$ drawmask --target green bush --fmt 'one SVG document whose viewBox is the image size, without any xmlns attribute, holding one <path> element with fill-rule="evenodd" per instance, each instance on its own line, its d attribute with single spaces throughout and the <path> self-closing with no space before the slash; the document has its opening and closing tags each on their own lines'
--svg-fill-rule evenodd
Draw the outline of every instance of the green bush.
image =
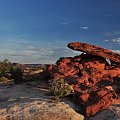
<svg viewBox="0 0 120 120">
<path fill-rule="evenodd" d="M 23 71 L 19 68 L 12 67 L 10 70 L 11 75 L 12 73 L 12 77 L 14 80 L 15 84 L 18 84 L 22 82 Z"/>
<path fill-rule="evenodd" d="M 8 59 L 4 59 L 1 63 L 0 61 L 0 81 L 3 81 L 7 80 L 6 75 L 5 77 L 6 73 L 10 73 L 11 74 L 13 79 L 14 79 L 15 84 L 21 83 L 22 79 L 23 71 L 19 68 L 18 68 L 11 63 Z"/>
<path fill-rule="evenodd" d="M 8 59 L 4 59 L 3 62 L 0 62 L 0 74 L 5 74 L 6 72 L 10 72 L 10 68 L 12 67 L 12 64 Z"/>
<path fill-rule="evenodd" d="M 0 82 L 8 81 L 9 80 L 5 77 L 0 77 Z"/>
<path fill-rule="evenodd" d="M 50 81 L 50 91 L 49 91 L 51 95 L 53 95 L 55 100 L 58 101 L 60 101 L 60 98 L 68 96 L 72 91 L 73 93 L 73 89 L 72 85 L 70 85 L 64 82 L 64 79 L 60 78 L 62 79 L 55 80 L 55 79 Z"/>
</svg>

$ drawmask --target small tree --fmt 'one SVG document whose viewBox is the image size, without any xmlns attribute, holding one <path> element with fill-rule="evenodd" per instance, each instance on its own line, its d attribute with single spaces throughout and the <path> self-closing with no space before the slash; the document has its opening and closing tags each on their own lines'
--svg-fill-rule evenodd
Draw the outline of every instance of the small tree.
<svg viewBox="0 0 120 120">
<path fill-rule="evenodd" d="M 3 62 L 3 64 L 9 64 L 11 62 L 7 59 L 4 59 Z"/>
<path fill-rule="evenodd" d="M 12 75 L 12 77 L 14 80 L 15 84 L 18 84 L 22 82 L 23 71 L 19 68 L 12 67 L 10 71 Z"/>
<path fill-rule="evenodd" d="M 4 59 L 3 62 L 0 62 L 0 73 L 1 75 L 7 72 L 10 72 L 10 69 L 12 66 L 11 62 L 7 59 Z"/>
</svg>

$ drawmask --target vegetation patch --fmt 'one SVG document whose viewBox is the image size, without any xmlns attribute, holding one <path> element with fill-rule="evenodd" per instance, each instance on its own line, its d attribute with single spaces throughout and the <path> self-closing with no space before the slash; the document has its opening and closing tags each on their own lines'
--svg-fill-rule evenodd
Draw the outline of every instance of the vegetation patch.
<svg viewBox="0 0 120 120">
<path fill-rule="evenodd" d="M 56 101 L 57 102 L 61 101 L 60 100 L 60 98 L 65 97 L 69 95 L 73 92 L 74 92 L 72 85 L 69 85 L 69 84 L 65 82 L 63 78 L 57 80 L 55 79 L 49 81 L 50 83 L 49 94 L 55 97 L 53 97 Z"/>
<path fill-rule="evenodd" d="M 4 82 L 10 80 L 12 80 L 13 79 L 15 83 L 16 84 L 20 83 L 22 81 L 22 77 L 23 73 L 22 69 L 19 68 L 13 65 L 8 59 L 4 59 L 4 60 L 0 62 L 0 82 Z"/>
</svg>

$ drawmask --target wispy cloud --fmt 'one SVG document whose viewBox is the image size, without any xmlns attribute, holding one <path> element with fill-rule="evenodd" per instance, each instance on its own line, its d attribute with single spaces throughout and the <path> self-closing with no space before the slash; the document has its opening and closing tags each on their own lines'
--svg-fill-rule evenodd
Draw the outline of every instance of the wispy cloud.
<svg viewBox="0 0 120 120">
<path fill-rule="evenodd" d="M 30 45 L 29 44 L 28 48 L 33 49 L 34 49 L 34 46 Z"/>
<path fill-rule="evenodd" d="M 59 24 L 64 25 L 68 25 L 68 22 L 62 22 Z"/>
<path fill-rule="evenodd" d="M 116 35 L 120 35 L 120 31 L 115 31 L 111 32 L 106 32 L 103 34 L 109 37 Z"/>
<path fill-rule="evenodd" d="M 13 62 L 26 63 L 41 63 L 39 64 L 50 63 L 48 64 L 54 63 L 61 57 L 67 57 L 71 56 L 80 55 L 81 53 L 82 52 L 72 50 L 68 48 L 67 48 L 65 44 L 51 43 L 48 42 L 44 43 L 45 45 L 41 42 L 42 43 L 35 41 L 37 42 L 32 42 L 26 39 L 27 40 L 22 41 L 18 40 L 8 40 L 7 43 L 2 42 L 2 44 L 0 44 L 0 60 L 7 58 L 11 61 Z M 114 38 L 111 43 L 114 44 L 119 44 L 120 42 L 120 38 Z M 114 50 L 114 52 L 116 52 L 120 54 L 120 50 Z M 108 41 L 107 38 L 105 41 L 109 43 L 111 40 Z"/>
<path fill-rule="evenodd" d="M 13 44 L 8 45 L 10 44 L 8 43 L 12 43 L 8 39 L 7 44 L 5 40 L 5 42 L 6 44 L 2 43 L 1 45 L 0 43 L 0 61 L 6 58 L 8 58 L 11 62 L 28 63 L 42 63 L 40 64 L 49 63 L 55 63 L 60 57 L 64 57 L 73 56 L 81 54 L 81 52 L 76 52 L 67 48 L 66 45 L 60 44 L 62 45 L 59 45 L 56 43 L 47 44 L 47 41 L 46 44 L 46 45 L 41 44 L 43 43 L 33 42 L 32 43 L 28 40 L 25 40 L 24 42 L 17 40 L 11 40 L 15 42 L 12 42 Z"/>
<path fill-rule="evenodd" d="M 103 41 L 107 42 L 110 40 L 107 39 Z"/>
<path fill-rule="evenodd" d="M 106 42 L 110 45 L 112 45 L 115 49 L 117 46 L 117 49 L 119 44 L 120 46 L 120 38 L 119 37 L 117 38 L 109 39 L 108 41 L 106 38 L 105 42 Z"/>
<path fill-rule="evenodd" d="M 116 35 L 120 35 L 120 31 L 117 31 L 113 33 Z"/>
<path fill-rule="evenodd" d="M 116 38 L 112 39 L 112 42 L 115 43 L 120 44 L 120 38 Z"/>
<path fill-rule="evenodd" d="M 80 28 L 85 30 L 90 29 L 86 26 L 81 26 Z"/>
<path fill-rule="evenodd" d="M 59 23 L 62 25 L 66 25 L 71 24 L 71 21 L 69 20 L 63 20 L 63 21 Z"/>
</svg>

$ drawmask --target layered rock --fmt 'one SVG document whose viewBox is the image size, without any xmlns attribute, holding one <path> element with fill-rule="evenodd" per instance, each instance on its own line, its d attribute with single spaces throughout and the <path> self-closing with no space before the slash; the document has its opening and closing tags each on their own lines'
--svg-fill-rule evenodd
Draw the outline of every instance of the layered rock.
<svg viewBox="0 0 120 120">
<path fill-rule="evenodd" d="M 117 83 L 115 83 L 115 79 L 120 80 L 120 65 L 119 67 L 120 59 L 120 55 L 113 53 L 113 52 L 103 48 L 83 43 L 70 43 L 69 42 L 68 47 L 73 49 L 74 50 L 78 50 L 86 53 L 87 54 L 82 53 L 81 55 L 73 57 L 61 58 L 57 61 L 55 66 L 49 66 L 47 70 L 49 74 L 50 77 L 55 79 L 64 78 L 64 80 L 70 84 L 72 84 L 75 92 L 77 104 L 79 104 L 83 106 L 84 113 L 86 116 L 90 116 L 96 114 L 96 113 L 109 107 L 114 101 L 117 97 L 118 96 L 113 88 L 113 85 Z M 115 64 L 109 64 L 106 60 L 106 58 L 108 58 Z"/>
<path fill-rule="evenodd" d="M 77 104 L 78 104 L 82 106 L 82 111 L 79 112 L 82 112 L 84 115 L 89 116 L 94 115 L 98 112 L 103 110 L 109 107 L 115 100 L 118 96 L 117 95 L 113 89 L 110 89 L 113 87 L 109 86 L 99 87 L 97 86 L 96 88 L 92 89 L 92 88 L 88 90 L 88 89 L 82 93 L 80 89 L 80 88 L 75 87 L 74 90 L 75 90 L 75 94 L 77 95 L 76 99 L 78 100 L 76 100 Z"/>
<path fill-rule="evenodd" d="M 51 70 L 55 71 L 51 74 L 55 80 L 56 79 L 63 78 L 69 82 L 71 81 L 70 78 L 74 81 L 74 84 L 76 81 L 76 84 L 83 84 L 87 86 L 91 86 L 101 81 L 107 81 L 112 82 L 112 79 L 120 74 L 120 70 L 119 66 L 117 69 L 117 67 L 113 69 L 113 67 L 107 63 L 105 59 L 101 57 L 96 56 L 87 54 L 82 54 L 79 56 L 65 58 L 61 58 L 57 61 L 56 66 L 56 67 Z"/>
<path fill-rule="evenodd" d="M 88 54 L 95 55 L 110 59 L 110 60 L 120 63 L 120 55 L 116 53 L 114 53 L 111 51 L 104 48 L 93 45 L 87 44 L 86 43 L 74 42 L 75 43 L 70 43 L 69 42 L 68 47 L 74 50 L 80 51 L 84 52 Z"/>
</svg>

